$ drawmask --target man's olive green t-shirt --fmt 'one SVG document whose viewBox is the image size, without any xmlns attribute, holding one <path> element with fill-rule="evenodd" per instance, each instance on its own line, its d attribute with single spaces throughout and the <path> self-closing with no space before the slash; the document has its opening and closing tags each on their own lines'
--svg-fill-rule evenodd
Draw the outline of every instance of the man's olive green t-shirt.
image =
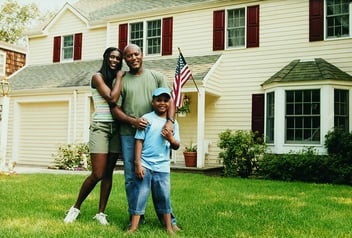
<svg viewBox="0 0 352 238">
<path fill-rule="evenodd" d="M 152 95 L 155 89 L 159 87 L 164 87 L 169 88 L 167 81 L 165 76 L 159 72 L 147 69 L 145 69 L 141 75 L 133 75 L 127 72 L 122 81 L 122 87 L 120 96 L 118 102 L 125 114 L 135 118 L 138 118 L 149 112 L 153 110 L 151 102 L 152 102 Z M 125 135 L 134 136 L 136 129 L 132 127 L 129 123 L 122 122 L 120 126 L 120 133 L 123 137 Z"/>
</svg>

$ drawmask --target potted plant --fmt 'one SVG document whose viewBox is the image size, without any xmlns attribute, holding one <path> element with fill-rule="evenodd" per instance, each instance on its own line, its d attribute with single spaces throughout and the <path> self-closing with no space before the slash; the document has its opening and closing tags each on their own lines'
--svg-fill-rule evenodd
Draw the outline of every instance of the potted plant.
<svg viewBox="0 0 352 238">
<path fill-rule="evenodd" d="M 181 117 L 185 117 L 186 115 L 186 113 L 190 113 L 190 100 L 188 96 L 186 94 L 183 98 L 182 102 L 182 106 L 178 108 L 177 107 L 176 113 Z"/>
<path fill-rule="evenodd" d="M 184 156 L 185 162 L 186 167 L 196 167 L 197 163 L 197 147 L 196 145 L 192 145 L 192 143 L 190 143 L 190 146 L 186 146 L 183 152 Z"/>
</svg>

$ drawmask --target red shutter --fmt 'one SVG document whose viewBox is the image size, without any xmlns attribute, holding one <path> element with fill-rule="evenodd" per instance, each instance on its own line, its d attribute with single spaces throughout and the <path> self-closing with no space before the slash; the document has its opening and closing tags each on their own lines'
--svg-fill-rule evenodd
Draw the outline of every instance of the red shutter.
<svg viewBox="0 0 352 238">
<path fill-rule="evenodd" d="M 247 48 L 252 47 L 259 47 L 259 5 L 255 5 L 257 6 L 251 6 L 247 8 Z"/>
<path fill-rule="evenodd" d="M 61 36 L 56 36 L 55 38 L 54 36 L 53 49 L 53 60 L 54 64 L 56 62 L 60 62 L 60 58 L 61 46 Z"/>
<path fill-rule="evenodd" d="M 324 0 L 310 0 L 309 3 L 309 41 L 319 41 L 324 40 Z"/>
<path fill-rule="evenodd" d="M 118 45 L 120 50 L 123 51 L 128 42 L 127 43 L 128 37 L 128 25 L 127 23 L 125 24 L 120 24 L 119 27 L 119 40 Z"/>
<path fill-rule="evenodd" d="M 75 33 L 74 40 L 74 60 L 81 60 L 82 56 L 82 33 L 77 33 L 76 35 Z"/>
<path fill-rule="evenodd" d="M 253 94 L 252 97 L 252 128 L 251 128 L 253 132 L 258 132 L 260 136 L 264 135 L 264 94 Z"/>
<path fill-rule="evenodd" d="M 163 20 L 162 33 L 162 55 L 172 55 L 172 46 L 173 22 L 173 18 L 171 17 L 167 18 L 164 18 Z"/>
<path fill-rule="evenodd" d="M 225 10 L 220 10 L 218 11 L 214 11 L 213 16 L 213 49 L 214 51 L 219 50 L 224 50 L 225 34 Z"/>
</svg>

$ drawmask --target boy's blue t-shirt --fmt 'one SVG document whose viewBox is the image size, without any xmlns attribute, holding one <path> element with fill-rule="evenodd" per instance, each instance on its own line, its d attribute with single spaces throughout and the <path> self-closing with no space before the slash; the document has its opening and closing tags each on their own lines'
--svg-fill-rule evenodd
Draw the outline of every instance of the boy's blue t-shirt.
<svg viewBox="0 0 352 238">
<path fill-rule="evenodd" d="M 167 140 L 162 137 L 161 133 L 162 129 L 165 124 L 167 119 L 160 117 L 153 111 L 142 116 L 148 121 L 148 126 L 143 130 L 137 130 L 135 135 L 135 139 L 140 139 L 144 140 L 142 151 L 142 166 L 147 168 L 153 171 L 160 172 L 170 172 L 170 144 Z M 179 127 L 177 121 L 175 121 L 174 126 L 174 137 L 176 141 L 180 142 Z"/>
</svg>

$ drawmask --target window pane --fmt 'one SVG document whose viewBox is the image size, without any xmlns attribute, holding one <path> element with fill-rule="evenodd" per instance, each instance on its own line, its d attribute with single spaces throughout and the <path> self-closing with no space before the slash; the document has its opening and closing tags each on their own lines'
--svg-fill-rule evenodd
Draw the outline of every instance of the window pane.
<svg viewBox="0 0 352 238">
<path fill-rule="evenodd" d="M 342 129 L 346 131 L 347 132 L 349 132 L 349 91 L 347 90 L 343 90 L 335 89 L 334 92 L 334 126 Z"/>
<path fill-rule="evenodd" d="M 141 49 L 143 52 L 143 22 L 137 22 L 139 23 L 134 23 L 130 24 L 130 43 L 138 45 Z"/>
<path fill-rule="evenodd" d="M 63 44 L 62 51 L 63 59 L 73 59 L 74 42 L 74 38 L 73 35 L 69 35 L 67 36 L 63 36 Z"/>
<path fill-rule="evenodd" d="M 326 28 L 328 38 L 345 37 L 350 35 L 349 28 L 349 6 L 350 0 L 326 0 L 326 24 L 327 30 Z"/>
<path fill-rule="evenodd" d="M 228 10 L 227 13 L 227 46 L 230 47 L 240 47 L 245 45 L 245 8 L 239 8 L 241 9 L 236 9 Z"/>
<path fill-rule="evenodd" d="M 320 90 L 290 90 L 286 92 L 286 143 L 320 143 L 320 133 L 318 133 L 320 126 Z"/>
<path fill-rule="evenodd" d="M 275 111 L 274 96 L 274 92 L 269 92 L 271 93 L 267 93 L 266 97 L 267 97 L 266 108 L 267 112 L 266 115 L 266 141 L 267 143 L 271 143 L 274 142 L 274 115 Z"/>
<path fill-rule="evenodd" d="M 147 22 L 147 54 L 160 54 L 161 52 L 161 20 L 157 20 L 155 21 L 151 21 Z"/>
</svg>

